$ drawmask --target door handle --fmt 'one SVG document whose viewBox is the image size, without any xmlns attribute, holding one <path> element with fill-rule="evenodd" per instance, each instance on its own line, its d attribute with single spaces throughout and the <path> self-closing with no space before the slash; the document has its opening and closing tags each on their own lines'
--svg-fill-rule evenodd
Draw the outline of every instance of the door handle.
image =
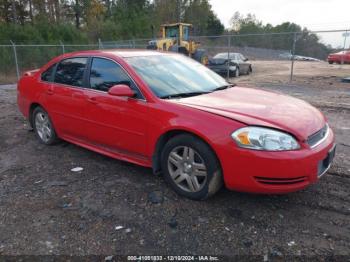
<svg viewBox="0 0 350 262">
<path fill-rule="evenodd" d="M 79 99 L 84 98 L 84 95 L 77 93 L 73 93 L 72 95 L 72 99 L 73 98 Z"/>
<path fill-rule="evenodd" d="M 96 98 L 97 97 L 91 97 L 87 99 L 87 101 L 93 104 L 97 104 L 98 102 Z"/>
</svg>

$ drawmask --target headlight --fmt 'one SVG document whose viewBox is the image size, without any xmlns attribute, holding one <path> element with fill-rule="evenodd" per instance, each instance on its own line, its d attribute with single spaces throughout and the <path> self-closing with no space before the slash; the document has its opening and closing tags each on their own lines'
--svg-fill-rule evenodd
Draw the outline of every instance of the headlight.
<svg viewBox="0 0 350 262">
<path fill-rule="evenodd" d="M 286 133 L 267 128 L 259 127 L 246 127 L 239 129 L 232 133 L 232 137 L 235 141 L 239 147 L 258 150 L 274 151 L 295 150 L 300 148 L 300 146 L 296 140 L 290 135 Z"/>
</svg>

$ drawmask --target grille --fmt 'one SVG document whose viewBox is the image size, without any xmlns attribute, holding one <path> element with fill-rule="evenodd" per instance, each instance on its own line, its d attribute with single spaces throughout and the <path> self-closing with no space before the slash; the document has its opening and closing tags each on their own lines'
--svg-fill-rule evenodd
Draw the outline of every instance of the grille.
<svg viewBox="0 0 350 262">
<path fill-rule="evenodd" d="M 301 183 L 306 181 L 308 179 L 304 176 L 300 177 L 292 178 L 275 178 L 259 177 L 255 177 L 255 178 L 259 183 L 271 185 L 288 185 Z"/>
<path fill-rule="evenodd" d="M 327 124 L 326 124 L 323 128 L 308 137 L 307 142 L 310 146 L 310 147 L 314 147 L 321 143 L 327 136 L 328 134 L 329 128 Z"/>
</svg>

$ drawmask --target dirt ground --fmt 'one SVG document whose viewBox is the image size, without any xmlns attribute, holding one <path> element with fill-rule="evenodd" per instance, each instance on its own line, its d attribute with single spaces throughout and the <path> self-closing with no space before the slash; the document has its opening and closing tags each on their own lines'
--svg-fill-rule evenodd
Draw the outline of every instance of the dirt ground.
<svg viewBox="0 0 350 262">
<path fill-rule="evenodd" d="M 329 65 L 325 63 L 296 62 L 294 82 L 289 83 L 288 62 L 253 62 L 253 74 L 232 80 L 244 86 L 252 86 L 284 93 L 307 100 L 324 112 L 336 134 L 337 152 L 332 168 L 319 182 L 302 191 L 282 196 L 255 195 L 233 192 L 224 189 L 214 197 L 206 201 L 198 202 L 179 197 L 167 186 L 161 177 L 154 176 L 149 169 L 112 159 L 65 142 L 55 146 L 44 146 L 37 141 L 16 106 L 16 91 L 14 86 L 0 86 L 0 255 L 42 255 L 46 254 L 85 255 L 89 254 L 106 255 L 114 254 L 143 255 L 173 255 L 204 254 L 232 256 L 237 255 L 258 255 L 267 258 L 279 258 L 283 256 L 300 256 L 306 258 L 321 258 L 325 256 L 344 255 L 340 261 L 350 258 L 350 84 L 339 83 L 340 77 L 350 75 L 350 66 Z M 71 172 L 73 167 L 83 167 L 81 172 Z"/>
</svg>

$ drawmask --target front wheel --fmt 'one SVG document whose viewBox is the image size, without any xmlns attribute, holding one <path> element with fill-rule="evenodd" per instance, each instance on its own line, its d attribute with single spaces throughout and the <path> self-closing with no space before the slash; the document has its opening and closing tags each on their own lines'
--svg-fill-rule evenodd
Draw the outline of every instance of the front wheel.
<svg viewBox="0 0 350 262">
<path fill-rule="evenodd" d="M 234 72 L 234 76 L 236 77 L 239 77 L 240 75 L 240 71 L 238 66 Z"/>
<path fill-rule="evenodd" d="M 209 64 L 209 60 L 206 50 L 201 49 L 197 49 L 193 55 L 192 56 L 193 59 L 199 62 L 204 65 L 208 65 Z"/>
<path fill-rule="evenodd" d="M 52 123 L 47 112 L 41 107 L 36 107 L 33 111 L 32 116 L 33 126 L 35 133 L 39 140 L 41 142 L 47 145 L 51 145 L 57 142 L 58 138 Z"/>
<path fill-rule="evenodd" d="M 222 178 L 222 174 L 219 162 L 211 148 L 203 141 L 191 135 L 183 134 L 175 137 L 167 142 L 162 152 L 161 166 L 165 179 L 175 192 L 181 195 L 194 200 L 203 200 L 216 193 L 221 187 L 223 183 Z"/>
</svg>

